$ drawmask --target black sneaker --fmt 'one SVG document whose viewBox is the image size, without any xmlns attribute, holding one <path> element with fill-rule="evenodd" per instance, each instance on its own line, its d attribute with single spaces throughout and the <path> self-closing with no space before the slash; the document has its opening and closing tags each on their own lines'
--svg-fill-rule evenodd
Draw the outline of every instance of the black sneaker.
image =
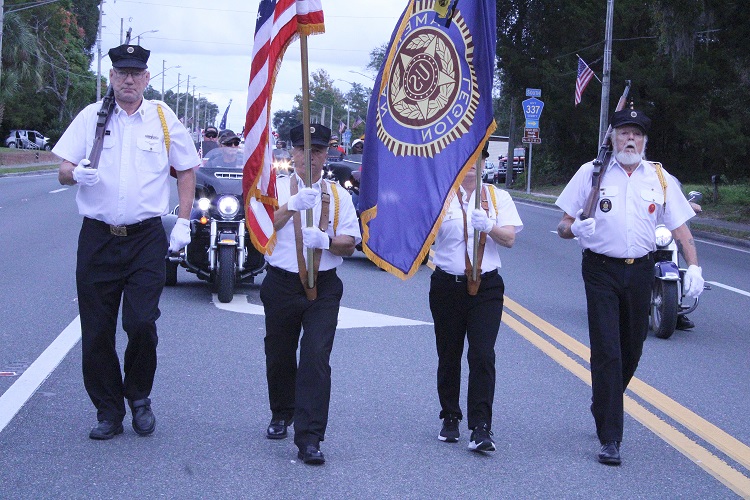
<svg viewBox="0 0 750 500">
<path fill-rule="evenodd" d="M 468 448 L 472 451 L 484 452 L 495 451 L 496 449 L 495 444 L 492 438 L 493 433 L 489 428 L 488 424 L 484 423 L 476 427 L 472 432 Z"/>
<path fill-rule="evenodd" d="M 443 425 L 438 437 L 440 441 L 453 443 L 458 441 L 460 436 L 459 429 L 459 424 L 460 418 L 454 415 L 448 414 L 443 420 Z"/>
</svg>

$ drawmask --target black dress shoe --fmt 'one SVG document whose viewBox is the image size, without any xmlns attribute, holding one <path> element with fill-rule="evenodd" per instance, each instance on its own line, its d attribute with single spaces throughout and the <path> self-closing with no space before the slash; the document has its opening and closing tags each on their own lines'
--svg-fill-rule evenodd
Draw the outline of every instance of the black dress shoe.
<svg viewBox="0 0 750 500">
<path fill-rule="evenodd" d="M 268 439 L 283 439 L 287 437 L 287 427 L 292 424 L 292 420 L 279 419 L 273 418 L 267 428 L 267 435 L 266 433 Z"/>
<path fill-rule="evenodd" d="M 91 439 L 100 440 L 106 440 L 111 439 L 117 435 L 123 433 L 123 426 L 121 422 L 116 422 L 104 420 L 105 421 L 99 421 L 96 426 L 91 429 L 89 436 Z"/>
<path fill-rule="evenodd" d="M 602 444 L 600 451 L 598 455 L 598 459 L 600 463 L 608 465 L 621 465 L 621 458 L 619 450 L 620 442 L 613 441 Z"/>
<path fill-rule="evenodd" d="M 132 424 L 133 428 L 138 435 L 145 436 L 152 434 L 155 431 L 156 419 L 151 409 L 149 397 L 141 400 L 133 401 L 130 403 L 132 414 Z"/>
<path fill-rule="evenodd" d="M 695 326 L 694 322 L 685 315 L 679 315 L 677 319 L 676 328 L 678 330 L 688 330 L 694 328 Z"/>
<path fill-rule="evenodd" d="M 321 465 L 325 463 L 325 459 L 323 454 L 320 450 L 318 445 L 309 444 L 304 447 L 304 452 L 301 448 L 298 452 L 298 458 L 308 465 Z"/>
</svg>

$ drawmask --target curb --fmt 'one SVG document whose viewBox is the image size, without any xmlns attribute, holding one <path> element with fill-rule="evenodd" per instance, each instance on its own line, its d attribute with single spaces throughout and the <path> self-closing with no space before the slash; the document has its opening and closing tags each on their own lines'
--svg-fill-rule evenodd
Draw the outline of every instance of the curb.
<svg viewBox="0 0 750 500">
<path fill-rule="evenodd" d="M 691 233 L 695 236 L 711 241 L 746 248 L 750 248 L 750 240 L 725 235 L 697 229 L 691 229 Z M 519 198 L 514 198 L 514 202 L 521 202 L 544 207 L 553 207 L 558 208 L 553 202 L 547 202 L 517 197 Z M 708 225 L 705 220 L 695 222 L 699 222 L 705 226 Z"/>
<path fill-rule="evenodd" d="M 58 172 L 59 166 L 55 165 L 48 168 L 42 168 L 38 169 L 19 172 L 4 172 L 0 168 L 0 177 L 12 177 L 27 176 L 49 174 L 47 173 Z"/>
</svg>

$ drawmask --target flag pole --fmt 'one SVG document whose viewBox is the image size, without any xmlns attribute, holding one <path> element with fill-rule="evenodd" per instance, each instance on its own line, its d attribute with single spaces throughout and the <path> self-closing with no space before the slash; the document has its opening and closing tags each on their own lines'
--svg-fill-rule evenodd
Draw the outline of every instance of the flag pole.
<svg viewBox="0 0 750 500">
<path fill-rule="evenodd" d="M 482 187 L 481 156 L 476 161 L 475 173 L 476 175 L 475 204 L 475 209 L 481 209 L 481 191 Z M 477 263 L 478 257 L 478 251 L 480 232 L 478 229 L 474 228 L 473 251 L 472 274 L 472 280 L 476 282 L 478 273 Z"/>
<path fill-rule="evenodd" d="M 306 187 L 312 187 L 311 156 L 310 116 L 309 101 L 310 96 L 309 91 L 308 56 L 307 34 L 304 33 L 300 33 L 301 55 L 302 81 L 303 134 L 304 142 L 305 180 Z M 307 248 L 307 260 L 308 288 L 315 287 L 313 264 L 314 259 L 313 248 Z M 313 227 L 313 210 L 309 208 L 306 212 L 306 227 Z"/>
</svg>

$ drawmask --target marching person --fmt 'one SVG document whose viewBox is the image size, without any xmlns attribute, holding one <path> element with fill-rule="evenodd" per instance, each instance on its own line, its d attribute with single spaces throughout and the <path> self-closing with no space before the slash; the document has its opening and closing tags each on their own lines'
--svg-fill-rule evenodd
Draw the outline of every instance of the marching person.
<svg viewBox="0 0 750 500">
<path fill-rule="evenodd" d="M 273 253 L 267 256 L 267 272 L 260 289 L 260 297 L 264 306 L 266 327 L 265 346 L 269 399 L 272 418 L 267 430 L 268 439 L 284 439 L 287 435 L 287 426 L 294 424 L 294 443 L 299 448 L 298 457 L 306 464 L 316 465 L 326 462 L 318 444 L 324 440 L 328 417 L 331 387 L 331 371 L 329 361 L 334 339 L 343 285 L 335 269 L 343 262 L 342 256 L 350 256 L 361 239 L 357 218 L 349 193 L 338 184 L 321 178 L 322 168 L 326 158 L 331 130 L 319 124 L 312 124 L 311 129 L 311 147 L 310 158 L 313 187 L 305 188 L 305 159 L 303 125 L 291 128 L 295 173 L 287 177 L 279 177 L 277 187 L 279 208 L 274 212 L 274 224 L 277 240 Z M 317 276 L 315 287 L 308 289 L 307 268 L 312 265 Z M 306 227 L 304 211 L 312 208 L 314 227 Z M 314 263 L 306 262 L 307 249 L 315 249 Z M 299 344 L 299 364 L 296 353 Z"/>
<path fill-rule="evenodd" d="M 464 418 L 459 402 L 461 379 L 461 362 L 465 339 L 469 339 L 467 357 L 469 368 L 467 405 L 468 427 L 471 431 L 469 450 L 481 452 L 495 451 L 495 444 L 492 438 L 492 412 L 496 377 L 494 348 L 501 321 L 504 296 L 504 282 L 497 270 L 501 267 L 500 248 L 512 248 L 517 233 L 524 227 L 509 193 L 488 184 L 482 186 L 480 195 L 481 209 L 475 209 L 476 167 L 472 167 L 465 176 L 445 215 L 435 240 L 433 261 L 436 267 L 431 277 L 429 301 L 434 323 L 438 359 L 437 386 L 443 424 L 437 439 L 446 442 L 457 442 L 460 436 L 459 421 Z M 473 256 L 473 236 L 475 228 L 482 232 L 477 260 L 480 277 L 478 288 L 473 289 L 471 260 Z M 486 144 L 479 167 L 484 168 L 485 159 L 489 156 Z"/>
<path fill-rule="evenodd" d="M 165 256 L 168 250 L 177 251 L 190 242 L 189 216 L 195 188 L 194 168 L 200 161 L 189 133 L 164 102 L 143 100 L 143 93 L 149 82 L 147 63 L 150 52 L 137 45 L 122 45 L 108 51 L 113 66 L 109 74 L 116 103 L 107 127 L 98 168 L 91 168 L 87 158 L 94 142 L 97 114 L 103 103 L 91 104 L 79 113 L 52 151 L 63 160 L 59 170 L 59 183 L 79 186 L 76 201 L 83 220 L 78 243 L 76 278 L 82 335 L 82 358 L 84 385 L 97 411 L 97 422 L 88 437 L 104 441 L 122 432 L 126 398 L 131 409 L 133 429 L 141 436 L 154 432 L 156 422 L 149 397 L 152 389 L 157 362 L 156 349 L 158 340 L 156 322 L 159 316 L 159 300 L 165 281 Z M 170 164 L 176 169 L 180 207 L 179 216 L 168 243 L 160 217 L 168 212 Z M 118 310 L 122 301 L 122 325 L 129 338 L 124 359 L 124 380 L 115 346 Z"/>
<path fill-rule="evenodd" d="M 560 237 L 566 239 L 577 238 L 583 250 L 582 275 L 586 292 L 591 353 L 592 399 L 591 408 L 601 446 L 597 459 L 603 464 L 617 465 L 621 463 L 620 447 L 623 435 L 623 394 L 636 370 L 648 330 L 650 303 L 654 274 L 655 226 L 660 219 L 672 232 L 689 266 L 684 281 L 686 295 L 696 297 L 702 292 L 704 282 L 693 237 L 685 223 L 695 214 L 679 188 L 679 183 L 658 164 L 644 160 L 650 119 L 641 111 L 626 109 L 613 113 L 611 120 L 613 157 L 603 168 L 599 203 L 590 218 L 581 220 L 582 209 L 592 188 L 593 162 L 586 163 L 576 172 L 555 203 L 565 212 L 557 230 Z"/>
</svg>

